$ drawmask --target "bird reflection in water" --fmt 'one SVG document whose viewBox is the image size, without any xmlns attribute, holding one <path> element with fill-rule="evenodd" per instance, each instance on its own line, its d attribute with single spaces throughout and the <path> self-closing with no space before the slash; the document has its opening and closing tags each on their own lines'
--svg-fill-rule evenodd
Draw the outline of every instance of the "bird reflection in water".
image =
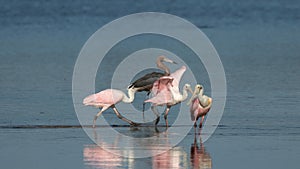
<svg viewBox="0 0 300 169">
<path fill-rule="evenodd" d="M 212 160 L 209 153 L 207 152 L 206 151 L 203 143 L 202 142 L 200 134 L 198 134 L 197 133 L 195 128 L 194 137 L 194 141 L 191 145 L 190 152 L 190 156 L 191 168 L 197 169 L 195 168 L 202 169 L 211 169 L 212 167 Z M 198 135 L 199 135 L 199 138 L 200 142 L 198 145 L 197 136 Z"/>
<path fill-rule="evenodd" d="M 83 151 L 84 159 L 85 164 L 94 168 L 117 168 L 122 167 L 123 158 L 108 151 L 103 149 L 99 146 L 95 145 L 87 145 L 89 146 L 85 146 Z"/>
<path fill-rule="evenodd" d="M 130 162 L 134 160 L 132 159 L 128 159 L 116 154 L 120 154 L 119 150 L 115 149 L 113 152 L 111 151 L 106 150 L 100 146 L 96 145 L 92 144 L 94 145 L 86 145 L 83 150 L 84 161 L 85 165 L 94 168 L 101 169 L 106 168 L 110 168 L 114 169 L 115 168 L 119 168 L 125 165 L 126 166 L 130 166 Z M 108 144 L 104 142 L 102 144 L 103 147 L 109 147 L 114 148 L 118 143 L 119 139 L 117 137 L 114 142 L 110 144 Z M 93 130 L 94 135 L 94 139 L 98 142 L 98 136 L 96 132 L 96 130 Z M 127 168 L 131 168 L 133 167 L 129 167 Z"/>
<path fill-rule="evenodd" d="M 201 140 L 200 134 L 196 132 L 195 128 L 194 138 L 189 136 L 192 142 L 190 149 L 190 155 L 187 154 L 188 150 L 183 147 L 179 146 L 171 148 L 171 149 L 160 154 L 154 153 L 158 150 L 162 148 L 161 146 L 154 146 L 153 144 L 143 145 L 154 151 L 151 157 L 139 159 L 135 159 L 136 155 L 139 155 L 135 151 L 135 149 L 125 149 L 118 147 L 118 143 L 121 139 L 117 136 L 113 142 L 109 143 L 102 142 L 101 147 L 97 145 L 86 145 L 83 150 L 84 160 L 85 165 L 92 168 L 142 168 L 142 167 L 158 169 L 169 168 L 189 168 L 212 169 L 212 160 L 209 154 L 206 150 Z M 168 139 L 169 133 L 165 132 L 166 134 L 164 139 Z M 122 157 L 124 154 L 131 158 Z M 97 134 L 95 134 L 95 138 L 97 141 Z M 105 147 L 110 149 L 110 151 L 106 150 Z M 172 146 L 167 144 L 163 146 Z M 143 166 L 147 164 L 150 166 Z"/>
<path fill-rule="evenodd" d="M 161 169 L 178 168 L 186 168 L 188 167 L 187 156 L 186 152 L 180 147 L 175 147 L 170 150 L 158 155 L 152 157 L 152 168 L 157 169 Z"/>
</svg>

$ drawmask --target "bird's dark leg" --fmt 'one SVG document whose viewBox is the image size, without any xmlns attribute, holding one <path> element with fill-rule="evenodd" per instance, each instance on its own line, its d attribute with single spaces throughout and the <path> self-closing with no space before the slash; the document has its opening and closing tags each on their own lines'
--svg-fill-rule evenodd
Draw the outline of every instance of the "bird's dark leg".
<svg viewBox="0 0 300 169">
<path fill-rule="evenodd" d="M 156 126 L 159 122 L 160 120 L 159 112 L 158 114 L 158 112 L 156 108 L 157 107 L 152 105 L 151 108 L 151 109 L 156 116 L 157 116 L 155 123 Z"/>
<path fill-rule="evenodd" d="M 130 125 L 137 126 L 138 124 L 126 118 L 119 113 L 115 106 L 112 106 L 112 108 L 119 119 L 120 119 L 130 124 Z"/>
<path fill-rule="evenodd" d="M 199 118 L 200 117 L 195 117 L 194 127 L 196 128 L 197 126 L 197 122 Z"/>
<path fill-rule="evenodd" d="M 94 118 L 93 123 L 93 127 L 94 129 L 96 125 L 96 121 L 99 116 L 107 109 L 109 108 L 107 107 L 103 107 L 96 115 Z"/>
<path fill-rule="evenodd" d="M 145 123 L 145 118 L 144 111 L 143 112 L 143 120 Z M 143 105 L 144 107 L 144 104 Z"/>
<path fill-rule="evenodd" d="M 98 141 L 98 136 L 95 128 L 93 128 L 94 139 L 97 144 Z"/>
<path fill-rule="evenodd" d="M 142 107 L 143 116 L 144 118 L 145 105 L 147 103 L 143 102 L 143 109 Z M 145 98 L 145 100 L 146 100 L 146 99 Z"/>
<path fill-rule="evenodd" d="M 155 125 L 155 131 L 156 133 L 160 133 L 160 132 L 157 127 L 157 125 Z"/>
<path fill-rule="evenodd" d="M 205 116 L 202 116 L 200 123 L 199 128 L 202 128 L 202 126 L 204 119 Z"/>
<path fill-rule="evenodd" d="M 142 110 L 143 116 L 143 120 L 145 123 L 145 115 L 144 117 L 145 105 L 147 103 L 143 102 L 143 106 Z"/>
<path fill-rule="evenodd" d="M 99 116 L 106 110 L 110 107 L 103 107 L 96 115 L 94 118 L 93 123 L 93 127 L 94 129 L 96 125 L 96 121 Z"/>
<path fill-rule="evenodd" d="M 197 139 L 196 134 L 197 136 L 197 131 L 195 127 L 194 129 L 194 145 L 197 145 Z"/>
<path fill-rule="evenodd" d="M 166 125 L 167 128 L 168 126 L 168 122 L 167 117 L 170 110 L 170 106 L 167 106 L 164 116 L 165 121 Z"/>
<path fill-rule="evenodd" d="M 147 103 L 143 102 L 143 106 L 142 110 L 143 114 L 143 119 L 145 123 L 145 115 L 144 117 L 145 105 Z M 146 96 L 145 100 L 149 99 L 149 96 L 151 92 L 149 91 Z"/>
</svg>

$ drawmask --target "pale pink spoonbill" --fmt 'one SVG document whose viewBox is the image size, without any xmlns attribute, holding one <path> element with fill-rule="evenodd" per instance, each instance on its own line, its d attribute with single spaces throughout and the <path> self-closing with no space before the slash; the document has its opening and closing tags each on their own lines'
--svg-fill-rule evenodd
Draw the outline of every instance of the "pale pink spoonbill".
<svg viewBox="0 0 300 169">
<path fill-rule="evenodd" d="M 201 122 L 200 120 L 199 128 L 201 128 L 206 114 L 208 113 L 212 105 L 212 98 L 209 97 L 203 94 L 204 93 L 204 89 L 203 86 L 198 84 L 198 85 L 195 86 L 195 89 L 193 94 L 189 102 L 188 101 L 188 105 L 191 104 L 190 109 L 191 116 L 191 120 L 194 121 L 194 125 L 196 128 L 198 119 L 201 117 Z"/>
<path fill-rule="evenodd" d="M 93 106 L 98 108 L 102 108 L 97 114 L 94 118 L 93 123 L 93 127 L 95 127 L 95 124 L 97 119 L 103 112 L 109 108 L 112 108 L 117 116 L 117 117 L 130 124 L 131 125 L 136 125 L 138 124 L 122 116 L 118 111 L 115 106 L 118 103 L 122 101 L 122 102 L 129 103 L 133 102 L 134 98 L 134 95 L 136 91 L 135 89 L 128 89 L 128 95 L 129 97 L 126 96 L 126 94 L 119 90 L 113 89 L 107 89 L 98 93 L 88 96 L 83 100 L 83 104 L 89 106 Z"/>
<path fill-rule="evenodd" d="M 152 89 L 153 97 L 145 101 L 146 102 L 151 102 L 152 104 L 151 108 L 154 113 L 155 113 L 157 117 L 155 125 L 159 122 L 159 114 L 156 109 L 156 106 L 162 106 L 166 105 L 167 107 L 164 116 L 167 127 L 168 125 L 167 116 L 169 112 L 171 107 L 187 99 L 188 95 L 188 91 L 192 92 L 192 90 L 189 84 L 185 84 L 182 91 L 182 94 L 180 93 L 179 88 L 179 83 L 183 74 L 186 70 L 186 66 L 182 66 L 182 67 L 173 73 L 169 76 L 164 76 L 155 82 Z"/>
</svg>

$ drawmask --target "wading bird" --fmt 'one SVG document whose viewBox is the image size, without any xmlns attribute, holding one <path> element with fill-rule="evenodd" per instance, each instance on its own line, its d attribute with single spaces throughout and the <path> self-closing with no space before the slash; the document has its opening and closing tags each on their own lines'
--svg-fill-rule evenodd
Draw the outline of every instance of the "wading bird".
<svg viewBox="0 0 300 169">
<path fill-rule="evenodd" d="M 146 102 L 151 102 L 152 104 L 151 108 L 154 113 L 155 113 L 157 117 L 156 121 L 156 125 L 159 121 L 160 116 L 156 109 L 156 106 L 162 106 L 166 105 L 167 107 L 164 116 L 166 124 L 167 127 L 168 125 L 167 116 L 169 112 L 171 107 L 187 99 L 189 90 L 192 94 L 192 90 L 189 84 L 185 84 L 182 90 L 182 94 L 180 93 L 179 88 L 179 83 L 183 74 L 186 70 L 186 66 L 182 66 L 182 67 L 173 73 L 169 76 L 164 76 L 155 82 L 152 89 L 153 97 L 145 101 Z"/>
<path fill-rule="evenodd" d="M 159 56 L 156 61 L 157 67 L 162 70 L 164 71 L 164 73 L 160 72 L 153 72 L 149 73 L 138 79 L 131 84 L 129 85 L 128 89 L 134 89 L 138 92 L 146 91 L 147 93 L 148 91 L 147 95 L 148 97 L 150 93 L 154 83 L 156 81 L 161 77 L 170 75 L 170 69 L 162 62 L 167 62 L 175 64 L 178 64 L 164 56 Z M 143 113 L 145 108 L 145 103 L 143 103 Z"/>
<path fill-rule="evenodd" d="M 128 95 L 129 97 L 126 96 L 126 94 L 119 90 L 113 89 L 107 89 L 98 93 L 87 96 L 83 101 L 83 104 L 87 106 L 93 106 L 98 108 L 102 108 L 97 114 L 94 118 L 93 123 L 93 127 L 95 127 L 96 121 L 99 116 L 106 110 L 109 108 L 112 108 L 117 116 L 117 117 L 131 125 L 138 125 L 138 124 L 122 116 L 118 111 L 115 106 L 118 103 L 122 101 L 122 102 L 129 103 L 133 102 L 134 98 L 134 95 L 136 91 L 135 89 L 128 89 Z"/>
<path fill-rule="evenodd" d="M 201 122 L 200 120 L 199 128 L 201 128 L 206 114 L 208 113 L 211 107 L 212 103 L 212 98 L 209 97 L 203 94 L 204 93 L 204 89 L 203 86 L 198 84 L 198 85 L 195 86 L 195 89 L 193 94 L 190 100 L 187 104 L 191 104 L 190 109 L 191 116 L 191 120 L 194 121 L 194 126 L 197 127 L 197 122 L 200 117 L 201 117 Z"/>
</svg>

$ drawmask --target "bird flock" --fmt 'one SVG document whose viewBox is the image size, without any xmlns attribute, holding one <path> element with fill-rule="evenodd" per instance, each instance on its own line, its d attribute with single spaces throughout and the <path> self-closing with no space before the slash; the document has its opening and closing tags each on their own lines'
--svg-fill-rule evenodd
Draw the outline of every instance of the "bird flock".
<svg viewBox="0 0 300 169">
<path fill-rule="evenodd" d="M 166 126 L 168 126 L 168 122 L 167 117 L 171 107 L 184 101 L 188 98 L 188 93 L 192 94 L 187 104 L 190 106 L 190 111 L 191 119 L 194 123 L 194 126 L 197 127 L 197 122 L 200 117 L 201 120 L 198 128 L 201 128 L 206 115 L 209 111 L 212 105 L 212 98 L 204 95 L 204 88 L 201 84 L 197 84 L 193 91 L 190 84 L 185 84 L 180 92 L 179 85 L 180 81 L 186 69 L 185 65 L 174 72 L 170 74 L 170 70 L 163 62 L 178 64 L 164 56 L 159 56 L 156 61 L 157 67 L 163 71 L 163 73 L 159 72 L 155 72 L 149 73 L 138 79 L 128 86 L 127 90 L 128 96 L 121 90 L 113 89 L 106 89 L 95 94 L 90 95 L 83 99 L 83 104 L 87 106 L 93 106 L 101 109 L 95 116 L 93 122 L 93 127 L 96 127 L 96 121 L 99 116 L 107 109 L 112 108 L 115 113 L 117 117 L 133 126 L 138 126 L 139 124 L 128 119 L 121 115 L 117 109 L 115 105 L 121 102 L 128 103 L 132 103 L 134 100 L 136 92 L 141 92 L 146 91 L 148 98 L 151 92 L 151 97 L 144 101 L 143 108 L 144 113 L 144 109 L 145 103 L 151 103 L 151 109 L 156 116 L 155 125 L 157 125 L 160 119 L 160 114 L 157 109 L 157 106 L 166 106 L 165 110 L 164 115 Z"/>
</svg>

